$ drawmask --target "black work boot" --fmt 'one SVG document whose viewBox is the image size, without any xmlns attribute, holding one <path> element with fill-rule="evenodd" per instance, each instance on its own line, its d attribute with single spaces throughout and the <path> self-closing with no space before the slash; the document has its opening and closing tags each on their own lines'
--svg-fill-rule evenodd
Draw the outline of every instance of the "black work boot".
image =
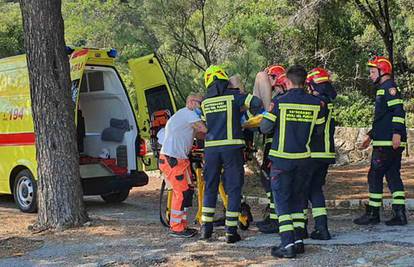
<svg viewBox="0 0 414 267">
<path fill-rule="evenodd" d="M 393 217 L 389 220 L 384 223 L 388 226 L 401 225 L 406 225 L 407 223 L 407 219 L 405 209 L 405 205 L 392 205 L 393 213 Z"/>
<path fill-rule="evenodd" d="M 235 243 L 241 240 L 241 236 L 236 232 L 232 233 L 226 233 L 226 243 L 231 244 L 231 243 Z"/>
<path fill-rule="evenodd" d="M 206 223 L 202 225 L 200 233 L 200 240 L 209 240 L 212 236 L 213 228 L 213 224 L 211 223 Z"/>
<path fill-rule="evenodd" d="M 381 209 L 378 207 L 374 207 L 367 205 L 365 214 L 364 214 L 358 218 L 354 219 L 353 222 L 358 225 L 363 225 L 378 224 L 380 221 L 379 210 Z"/>
<path fill-rule="evenodd" d="M 271 255 L 275 257 L 282 258 L 294 258 L 296 257 L 296 253 L 294 244 L 290 244 L 289 246 L 285 247 L 281 246 L 283 245 L 276 246 L 271 248 Z"/>
<path fill-rule="evenodd" d="M 259 226 L 258 227 L 259 231 L 266 234 L 278 233 L 279 231 L 279 227 L 278 220 L 277 220 L 271 219 L 268 224 L 263 224 Z"/>
<path fill-rule="evenodd" d="M 330 234 L 328 230 L 327 221 L 327 217 L 326 215 L 322 215 L 315 218 L 315 230 L 311 233 L 310 237 L 313 239 L 320 240 L 330 240 L 331 238 Z"/>
<path fill-rule="evenodd" d="M 181 232 L 176 232 L 171 230 L 169 234 L 169 236 L 177 238 L 190 238 L 196 235 L 199 232 L 196 229 L 188 228 Z"/>
</svg>

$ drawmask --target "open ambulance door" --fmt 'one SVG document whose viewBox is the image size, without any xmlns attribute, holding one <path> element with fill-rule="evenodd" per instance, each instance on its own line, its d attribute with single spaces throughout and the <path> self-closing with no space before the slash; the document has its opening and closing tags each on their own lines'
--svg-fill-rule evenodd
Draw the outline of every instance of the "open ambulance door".
<svg viewBox="0 0 414 267">
<path fill-rule="evenodd" d="M 82 49 L 72 53 L 70 59 L 70 65 L 71 85 L 71 89 L 72 99 L 75 104 L 75 124 L 77 125 L 78 116 L 77 115 L 79 100 L 80 89 L 82 78 L 88 58 L 88 49 Z"/>
<path fill-rule="evenodd" d="M 159 61 L 155 55 L 151 54 L 137 59 L 132 59 L 128 62 L 135 87 L 135 92 L 138 108 L 137 112 L 138 124 L 140 132 L 140 137 L 146 140 L 151 140 L 151 118 L 157 111 L 164 110 L 169 110 L 171 115 L 175 113 L 176 109 L 176 104 L 165 74 Z M 146 170 L 152 170 L 157 169 L 157 163 L 153 154 L 149 153 L 144 157 L 142 158 Z"/>
</svg>

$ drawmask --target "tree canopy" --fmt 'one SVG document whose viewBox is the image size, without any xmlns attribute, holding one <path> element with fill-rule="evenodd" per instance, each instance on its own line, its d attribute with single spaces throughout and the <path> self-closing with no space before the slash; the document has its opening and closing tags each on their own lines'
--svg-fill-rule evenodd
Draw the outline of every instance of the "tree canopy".
<svg viewBox="0 0 414 267">
<path fill-rule="evenodd" d="M 368 58 L 373 52 L 388 56 L 391 50 L 389 46 L 391 41 L 396 78 L 406 98 L 412 98 L 414 93 L 414 3 L 409 0 L 302 0 L 298 1 L 286 0 L 168 0 L 62 0 L 66 43 L 76 46 L 107 48 L 116 48 L 119 52 L 119 66 L 128 85 L 130 80 L 125 62 L 129 59 L 150 53 L 155 51 L 161 60 L 179 102 L 183 104 L 183 97 L 191 91 L 204 91 L 202 79 L 203 70 L 211 64 L 219 64 L 224 66 L 230 74 L 241 74 L 248 89 L 252 87 L 256 73 L 270 64 L 282 64 L 286 66 L 296 63 L 302 64 L 309 68 L 321 66 L 332 71 L 338 91 L 345 97 L 339 102 L 343 105 L 351 105 L 357 102 L 349 99 L 359 98 L 364 104 L 360 107 L 366 109 L 371 108 L 372 87 L 368 79 L 366 64 Z M 0 57 L 23 53 L 21 18 L 17 3 L 3 0 L 1 5 L 5 14 L 0 19 Z M 361 120 L 349 121 L 338 119 L 341 125 L 361 125 Z M 414 103 L 412 99 L 406 103 L 407 111 L 414 111 Z M 368 124 L 370 117 L 362 121 L 363 126 Z"/>
</svg>

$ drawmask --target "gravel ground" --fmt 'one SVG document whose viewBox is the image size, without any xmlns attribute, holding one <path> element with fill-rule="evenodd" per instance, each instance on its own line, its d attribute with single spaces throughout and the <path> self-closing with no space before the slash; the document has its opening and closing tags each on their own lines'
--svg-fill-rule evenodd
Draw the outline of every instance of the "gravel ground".
<svg viewBox="0 0 414 267">
<path fill-rule="evenodd" d="M 93 220 L 90 226 L 59 232 L 48 232 L 34 235 L 26 228 L 35 221 L 36 216 L 22 213 L 15 209 L 12 199 L 0 196 L 0 266 L 207 266 L 390 266 L 414 266 L 414 223 L 404 227 L 387 227 L 382 224 L 374 227 L 360 227 L 352 224 L 352 219 L 357 215 L 358 211 L 339 210 L 330 212 L 330 228 L 334 239 L 328 242 L 318 242 L 307 240 L 306 253 L 293 260 L 277 259 L 270 256 L 270 247 L 279 243 L 278 235 L 260 235 L 252 224 L 248 231 L 241 232 L 243 241 L 233 245 L 224 244 L 224 232 L 222 228 L 217 228 L 211 242 L 198 241 L 197 238 L 182 240 L 169 238 L 167 229 L 160 225 L 158 215 L 159 179 L 153 178 L 147 187 L 134 189 L 126 202 L 119 205 L 106 205 L 99 198 L 93 197 L 84 198 L 90 216 Z M 260 218 L 262 206 L 252 207 L 254 218 Z M 412 214 L 409 221 L 414 221 Z M 390 215 L 385 213 L 384 218 Z"/>
</svg>

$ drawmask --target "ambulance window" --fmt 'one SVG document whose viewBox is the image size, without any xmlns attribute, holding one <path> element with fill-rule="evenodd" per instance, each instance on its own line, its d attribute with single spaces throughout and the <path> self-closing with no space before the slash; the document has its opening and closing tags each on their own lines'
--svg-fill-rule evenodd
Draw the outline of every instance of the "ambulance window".
<svg viewBox="0 0 414 267">
<path fill-rule="evenodd" d="M 157 87 L 149 89 L 145 91 L 146 100 L 148 105 L 148 111 L 150 116 L 156 111 L 166 109 L 170 110 L 171 114 L 175 113 L 174 112 L 172 103 L 166 86 L 162 85 Z"/>
<path fill-rule="evenodd" d="M 104 85 L 103 72 L 90 72 L 89 71 L 88 76 L 89 92 L 98 91 L 103 91 L 104 89 Z"/>
</svg>

